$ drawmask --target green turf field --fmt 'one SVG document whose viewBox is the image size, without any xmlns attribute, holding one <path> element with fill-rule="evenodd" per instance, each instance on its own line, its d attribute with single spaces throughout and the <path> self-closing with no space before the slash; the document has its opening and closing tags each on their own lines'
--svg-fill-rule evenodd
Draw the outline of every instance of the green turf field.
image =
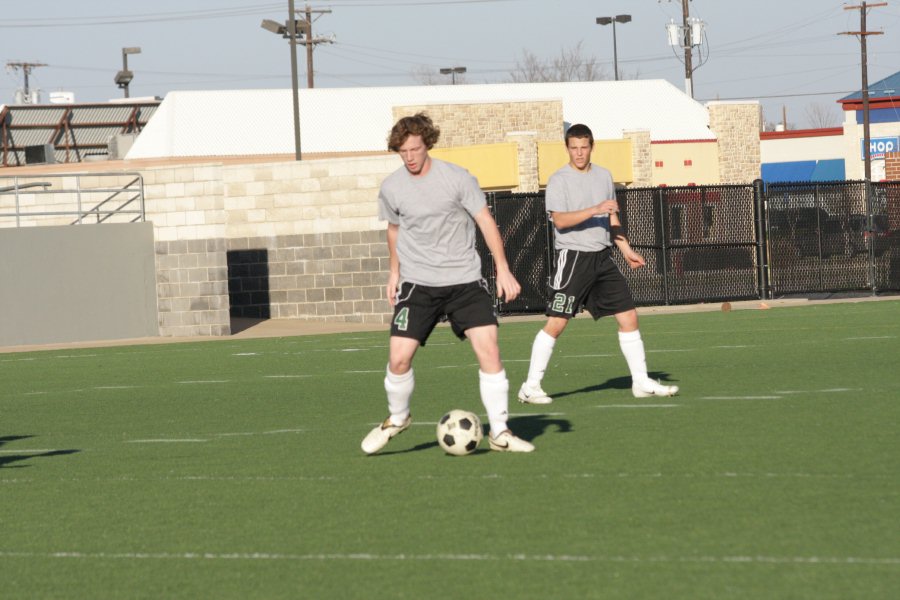
<svg viewBox="0 0 900 600">
<path fill-rule="evenodd" d="M 434 439 L 435 422 L 449 408 L 465 408 L 482 413 L 472 350 L 442 326 L 415 359 L 417 386 L 412 402 L 413 426 L 374 457 L 364 457 L 358 446 L 365 433 L 387 415 L 382 383 L 387 356 L 387 332 L 4 354 L 0 358 L 0 598 L 542 598 L 897 598 L 900 579 L 900 300 L 641 317 L 651 374 L 682 387 L 676 398 L 634 400 L 612 322 L 577 318 L 558 344 L 543 387 L 557 400 L 547 408 L 510 403 L 513 430 L 538 446 L 530 456 L 481 451 L 464 458 L 445 456 Z M 499 335 L 513 394 L 526 373 L 531 342 L 541 322 L 503 323 Z"/>
</svg>

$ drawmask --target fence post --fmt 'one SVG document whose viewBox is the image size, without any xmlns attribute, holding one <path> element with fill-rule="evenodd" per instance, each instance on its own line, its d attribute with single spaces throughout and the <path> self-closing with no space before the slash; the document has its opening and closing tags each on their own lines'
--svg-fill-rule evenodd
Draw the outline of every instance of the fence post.
<svg viewBox="0 0 900 600">
<path fill-rule="evenodd" d="M 659 200 L 659 213 L 661 260 L 663 280 L 663 296 L 664 304 L 668 306 L 670 302 L 668 270 L 667 244 L 668 230 L 667 230 L 665 198 L 666 193 L 665 188 L 657 188 L 656 193 Z"/>
<path fill-rule="evenodd" d="M 768 245 L 767 232 L 765 225 L 766 213 L 764 183 L 762 179 L 757 179 L 753 181 L 753 190 L 755 210 L 756 243 L 757 249 L 758 287 L 758 294 L 761 299 L 765 299 L 770 297 L 770 292 L 768 278 L 768 254 L 767 249 Z"/>
<path fill-rule="evenodd" d="M 874 231 L 874 206 L 872 200 L 873 196 L 872 189 L 872 182 L 869 180 L 864 180 L 864 188 L 866 212 L 866 222 L 865 226 L 867 230 Z M 874 244 L 874 238 L 870 237 L 868 244 L 868 277 L 871 284 L 872 296 L 877 295 L 877 288 L 875 264 L 876 260 Z"/>
</svg>

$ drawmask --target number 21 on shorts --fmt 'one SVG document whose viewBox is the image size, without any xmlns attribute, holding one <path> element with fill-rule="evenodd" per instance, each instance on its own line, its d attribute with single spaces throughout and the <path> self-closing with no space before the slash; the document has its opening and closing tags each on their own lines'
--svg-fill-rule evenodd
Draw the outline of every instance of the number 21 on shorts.
<svg viewBox="0 0 900 600">
<path fill-rule="evenodd" d="M 567 296 L 561 293 L 558 293 L 554 295 L 551 307 L 552 311 L 562 313 L 572 313 L 575 297 L 573 296 Z"/>
</svg>

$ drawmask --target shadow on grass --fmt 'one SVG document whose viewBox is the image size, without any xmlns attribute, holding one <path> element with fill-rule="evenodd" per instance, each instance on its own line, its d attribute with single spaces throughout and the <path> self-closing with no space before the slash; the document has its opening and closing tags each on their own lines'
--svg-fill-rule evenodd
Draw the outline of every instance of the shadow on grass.
<svg viewBox="0 0 900 600">
<path fill-rule="evenodd" d="M 46 452 L 0 455 L 0 468 L 24 468 L 31 465 L 11 465 L 14 463 L 24 461 L 35 458 L 46 457 L 70 455 L 79 452 L 80 450 L 71 449 L 69 450 L 51 450 Z M 14 435 L 0 437 L 0 446 L 10 442 L 27 439 L 34 437 L 30 435 L 18 436 Z"/>
<path fill-rule="evenodd" d="M 572 390 L 567 391 L 555 392 L 550 395 L 555 399 L 562 398 L 567 396 L 613 389 L 620 390 L 630 390 L 632 386 L 631 376 L 613 378 L 601 383 Z M 648 372 L 650 378 L 661 382 L 668 383 L 672 383 L 671 374 L 664 372 Z"/>
</svg>

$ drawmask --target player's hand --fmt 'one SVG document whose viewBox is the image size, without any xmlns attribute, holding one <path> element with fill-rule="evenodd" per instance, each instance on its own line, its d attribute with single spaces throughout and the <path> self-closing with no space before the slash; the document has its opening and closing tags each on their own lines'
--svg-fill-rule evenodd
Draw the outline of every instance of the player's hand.
<svg viewBox="0 0 900 600">
<path fill-rule="evenodd" d="M 618 202 L 614 199 L 606 200 L 602 202 L 595 206 L 595 211 L 598 216 L 609 215 L 613 213 L 619 212 Z"/>
<path fill-rule="evenodd" d="M 400 277 L 398 273 L 391 272 L 386 286 L 386 294 L 389 302 L 392 307 L 396 304 L 399 281 Z"/>
<path fill-rule="evenodd" d="M 628 265 L 632 269 L 636 269 L 645 266 L 646 262 L 642 255 L 639 254 L 633 250 L 629 249 L 627 252 L 623 252 L 622 254 Z"/>
<path fill-rule="evenodd" d="M 510 302 L 516 298 L 521 292 L 521 286 L 509 270 L 498 270 L 496 281 L 496 289 L 497 297 L 504 299 L 505 302 Z"/>
</svg>

